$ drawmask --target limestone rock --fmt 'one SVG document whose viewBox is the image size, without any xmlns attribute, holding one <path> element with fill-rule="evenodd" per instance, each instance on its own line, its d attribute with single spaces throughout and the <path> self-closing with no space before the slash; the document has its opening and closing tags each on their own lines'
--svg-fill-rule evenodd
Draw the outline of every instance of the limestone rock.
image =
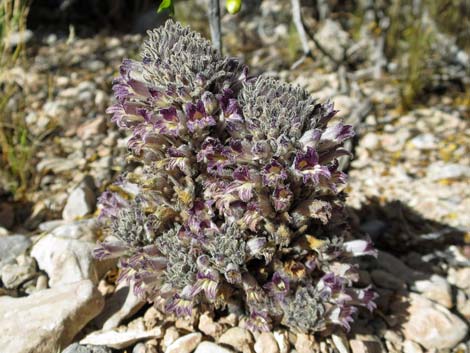
<svg viewBox="0 0 470 353">
<path fill-rule="evenodd" d="M 169 345 L 165 351 L 165 353 L 191 353 L 198 345 L 202 339 L 202 334 L 197 332 L 195 333 L 191 333 L 176 339 L 173 343 Z"/>
<path fill-rule="evenodd" d="M 228 330 L 219 338 L 219 342 L 233 347 L 234 349 L 243 353 L 251 353 L 254 341 L 251 333 L 247 330 L 240 327 L 233 327 Z"/>
<path fill-rule="evenodd" d="M 5 264 L 14 259 L 18 256 L 24 253 L 31 244 L 31 239 L 23 235 L 11 235 L 9 236 L 0 236 L 0 269 Z"/>
<path fill-rule="evenodd" d="M 212 342 L 205 341 L 200 343 L 194 352 L 195 353 L 233 353 L 235 352 L 231 350 L 224 347 L 219 346 L 219 345 Z"/>
<path fill-rule="evenodd" d="M 86 280 L 71 284 L 63 285 L 58 287 L 37 292 L 22 298 L 0 297 L 0 347 L 4 352 L 27 353 L 47 353 L 59 351 L 67 346 L 78 332 L 92 319 L 99 313 L 104 304 L 103 298 L 90 281 Z"/>
<path fill-rule="evenodd" d="M 36 270 L 36 263 L 34 259 L 28 256 L 21 255 L 16 258 L 16 263 L 7 264 L 1 268 L 0 272 L 0 276 L 3 283 L 5 287 L 10 289 L 18 287 L 22 283 L 30 279 L 35 276 Z"/>
<path fill-rule="evenodd" d="M 112 329 L 118 326 L 122 320 L 135 314 L 146 303 L 135 295 L 132 287 L 124 286 L 118 287 L 118 288 L 106 302 L 105 307 L 100 315 L 95 320 L 98 326 L 103 328 L 103 330 L 107 330 Z"/>
<path fill-rule="evenodd" d="M 280 353 L 279 347 L 275 338 L 273 334 L 269 332 L 262 332 L 257 338 L 254 347 L 255 352 L 258 353 Z"/>
<path fill-rule="evenodd" d="M 438 275 L 433 274 L 429 279 L 417 280 L 412 283 L 412 288 L 423 295 L 423 296 L 444 306 L 447 308 L 452 308 L 452 292 L 450 284 L 448 283 L 446 279 Z"/>
<path fill-rule="evenodd" d="M 116 349 L 122 349 L 128 347 L 137 342 L 142 340 L 154 338 L 159 338 L 163 336 L 162 328 L 156 326 L 153 330 L 145 331 L 134 329 L 129 329 L 124 331 L 116 330 L 99 331 L 93 332 L 88 335 L 80 341 L 80 344 L 102 345 Z"/>
<path fill-rule="evenodd" d="M 445 349 L 452 348 L 460 342 L 468 333 L 468 328 L 465 322 L 441 305 L 435 303 L 415 293 L 410 293 L 408 299 L 402 296 L 401 303 L 397 303 L 403 307 L 403 302 L 407 303 L 409 307 L 405 307 L 406 313 L 403 313 L 404 321 L 402 328 L 405 338 L 416 342 L 428 349 Z M 393 306 L 398 305 L 395 302 Z"/>
<path fill-rule="evenodd" d="M 92 188 L 89 184 L 92 182 L 87 183 L 85 182 L 80 184 L 77 188 L 72 191 L 68 198 L 64 208 L 62 214 L 63 219 L 68 220 L 74 220 L 92 213 L 94 211 L 96 204 L 96 196 Z"/>
</svg>

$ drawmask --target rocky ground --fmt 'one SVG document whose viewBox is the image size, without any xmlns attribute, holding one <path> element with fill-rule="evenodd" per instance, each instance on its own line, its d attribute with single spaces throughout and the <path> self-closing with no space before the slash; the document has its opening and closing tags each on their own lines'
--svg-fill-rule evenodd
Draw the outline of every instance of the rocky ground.
<svg viewBox="0 0 470 353">
<path fill-rule="evenodd" d="M 30 64 L 13 69 L 11 76 L 24 91 L 8 104 L 24 103 L 26 118 L 38 148 L 34 163 L 34 190 L 27 203 L 16 203 L 6 197 L 0 200 L 0 352 L 28 352 L 105 353 L 111 352 L 220 353 L 287 353 L 336 352 L 345 353 L 406 352 L 470 352 L 470 187 L 470 126 L 468 109 L 446 96 L 434 97 L 428 105 L 404 113 L 396 109 L 399 93 L 391 78 L 352 75 L 308 59 L 294 70 L 289 70 L 282 45 L 256 46 L 264 37 L 258 36 L 243 44 L 251 48 L 244 58 L 257 72 L 262 70 L 305 87 L 320 99 L 332 99 L 340 111 L 340 116 L 356 126 L 358 134 L 354 148 L 355 157 L 349 167 L 348 205 L 352 224 L 358 232 L 368 233 L 380 250 L 378 259 L 364 261 L 360 284 L 372 284 L 380 294 L 376 314 L 361 313 L 349 333 L 337 331 L 324 336 L 298 334 L 282 329 L 253 336 L 236 316 L 215 317 L 209 312 L 200 313 L 188 320 L 162 314 L 158 308 L 139 301 L 128 288 L 115 286 L 117 272 L 115 262 L 98 262 L 91 257 L 91 251 L 102 235 L 97 219 L 96 198 L 113 179 L 114 175 L 125 168 L 126 137 L 110 124 L 104 111 L 111 101 L 111 83 L 123 57 L 135 56 L 142 39 L 140 35 L 111 37 L 102 35 L 89 39 L 67 39 L 49 35 L 36 40 L 29 54 Z M 239 44 L 230 32 L 226 36 L 230 52 L 237 52 Z M 281 24 L 272 29 L 278 37 L 288 36 L 286 26 Z M 341 34 L 330 29 L 319 36 L 326 46 L 331 35 Z"/>
</svg>

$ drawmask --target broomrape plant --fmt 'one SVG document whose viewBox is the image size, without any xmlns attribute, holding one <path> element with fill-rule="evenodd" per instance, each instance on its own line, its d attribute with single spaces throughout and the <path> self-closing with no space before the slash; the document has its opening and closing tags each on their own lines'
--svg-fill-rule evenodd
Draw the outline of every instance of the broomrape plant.
<svg viewBox="0 0 470 353">
<path fill-rule="evenodd" d="M 221 310 L 235 299 L 242 302 L 251 330 L 269 330 L 274 325 L 283 324 L 294 330 L 305 332 L 321 331 L 330 325 L 340 325 L 348 330 L 359 305 L 373 310 L 376 294 L 369 288 L 353 287 L 359 276 L 353 258 L 363 255 L 374 255 L 375 251 L 368 240 L 351 240 L 343 210 L 344 196 L 339 187 L 346 182 L 346 175 L 338 169 L 338 157 L 349 153 L 341 147 L 354 133 L 351 126 L 330 122 L 336 112 L 331 103 L 319 104 L 304 90 L 265 76 L 249 77 L 245 66 L 236 59 L 223 57 L 202 36 L 169 20 L 165 26 L 151 31 L 143 47 L 141 61 L 124 60 L 114 86 L 116 104 L 107 109 L 116 125 L 130 132 L 128 147 L 133 159 L 141 162 L 142 172 L 123 175 L 111 191 L 106 191 L 100 198 L 101 216 L 114 240 L 103 242 L 94 252 L 99 259 L 119 257 L 120 281 L 132 282 L 137 295 L 150 301 L 163 298 L 166 311 L 188 316 L 202 304 Z"/>
</svg>

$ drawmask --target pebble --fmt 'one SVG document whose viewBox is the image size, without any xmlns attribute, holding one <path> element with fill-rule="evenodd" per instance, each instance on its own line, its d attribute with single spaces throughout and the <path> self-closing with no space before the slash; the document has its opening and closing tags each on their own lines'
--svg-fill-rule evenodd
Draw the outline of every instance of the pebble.
<svg viewBox="0 0 470 353">
<path fill-rule="evenodd" d="M 101 346 L 81 345 L 77 343 L 73 343 L 73 344 L 67 347 L 62 353 L 112 353 L 111 349 L 108 348 L 103 346 Z"/>
<path fill-rule="evenodd" d="M 162 338 L 161 345 L 162 351 L 166 351 L 167 347 L 168 347 L 180 337 L 180 335 L 178 331 L 174 326 L 170 326 L 165 332 L 163 339 Z"/>
<path fill-rule="evenodd" d="M 195 333 L 191 333 L 181 337 L 177 339 L 166 348 L 165 353 L 191 353 L 198 345 L 202 339 L 202 334 L 197 332 Z"/>
<path fill-rule="evenodd" d="M 34 245 L 31 252 L 31 256 L 35 258 L 40 269 L 44 270 L 49 275 L 49 285 L 53 287 L 67 283 L 71 283 L 85 279 L 90 279 L 93 283 L 98 284 L 100 278 L 110 269 L 114 267 L 115 261 L 99 261 L 93 258 L 92 250 L 97 246 L 93 243 L 76 239 L 57 237 L 51 234 L 47 234 Z"/>
<path fill-rule="evenodd" d="M 236 350 L 245 353 L 251 353 L 251 348 L 254 342 L 252 335 L 249 331 L 243 328 L 238 327 L 231 328 L 221 335 L 218 342 L 231 346 Z"/>
<path fill-rule="evenodd" d="M 423 353 L 423 351 L 419 345 L 419 344 L 409 340 L 405 340 L 403 344 L 403 353 Z"/>
<path fill-rule="evenodd" d="M 82 183 L 72 191 L 68 198 L 63 211 L 62 216 L 64 220 L 74 220 L 85 216 L 91 213 L 95 210 L 96 202 L 96 196 L 94 192 L 92 187 L 90 187 L 89 183 Z M 91 181 L 90 183 L 95 183 Z"/>
<path fill-rule="evenodd" d="M 392 304 L 396 312 L 400 312 L 400 307 L 407 312 L 402 312 L 404 320 L 401 326 L 405 338 L 420 344 L 427 349 L 450 349 L 457 345 L 466 335 L 468 331 L 468 327 L 466 323 L 443 306 L 435 303 L 424 297 L 414 293 L 409 293 L 409 297 L 402 297 L 396 303 Z"/>
<path fill-rule="evenodd" d="M 309 335 L 301 333 L 299 333 L 296 338 L 294 346 L 298 353 L 315 353 L 318 349 L 318 345 L 313 335 Z"/>
<path fill-rule="evenodd" d="M 235 352 L 231 350 L 221 346 L 212 342 L 204 341 L 199 344 L 194 352 L 195 353 L 233 353 Z"/>
<path fill-rule="evenodd" d="M 350 353 L 348 341 L 344 334 L 340 333 L 336 333 L 338 334 L 332 334 L 331 338 L 339 353 Z"/>
<path fill-rule="evenodd" d="M 145 303 L 144 301 L 136 296 L 132 288 L 128 286 L 121 286 L 113 293 L 111 297 L 107 299 L 103 310 L 95 320 L 95 323 L 104 330 L 109 330 L 116 327 L 125 319 L 131 316 L 141 309 Z"/>
<path fill-rule="evenodd" d="M 452 290 L 450 285 L 446 279 L 438 275 L 434 274 L 428 279 L 418 280 L 414 281 L 411 288 L 416 291 L 420 293 L 425 297 L 442 305 L 448 308 L 452 308 L 453 305 L 452 300 Z"/>
<path fill-rule="evenodd" d="M 57 352 L 69 345 L 77 333 L 92 319 L 100 312 L 104 304 L 103 299 L 90 280 L 86 280 L 33 293 L 29 296 L 20 298 L 0 297 L 0 346 L 3 352 L 28 353 L 46 353 Z"/>
<path fill-rule="evenodd" d="M 210 313 L 205 312 L 200 316 L 199 320 L 198 329 L 206 335 L 216 338 L 218 338 L 223 332 L 224 326 L 217 322 L 214 322 L 212 318 L 209 314 Z"/>
<path fill-rule="evenodd" d="M 470 267 L 466 267 L 462 268 L 454 269 L 456 268 L 450 268 L 448 274 L 448 278 L 449 282 L 459 288 L 464 289 L 470 289 Z M 1 242 L 1 237 L 0 240 Z"/>
<path fill-rule="evenodd" d="M 254 347 L 254 349 L 256 353 L 280 353 L 279 347 L 276 340 L 271 332 L 262 332 L 257 338 Z"/>
<path fill-rule="evenodd" d="M 2 267 L 0 272 L 0 276 L 4 286 L 9 289 L 12 289 L 17 287 L 24 282 L 34 277 L 36 273 L 36 263 L 34 259 L 25 255 L 21 255 L 16 258 L 16 263 L 7 264 Z"/>
<path fill-rule="evenodd" d="M 274 338 L 275 338 L 279 348 L 280 353 L 288 353 L 290 349 L 290 345 L 288 332 L 285 330 L 277 330 L 275 331 L 274 332 Z"/>
<path fill-rule="evenodd" d="M 156 327 L 147 331 L 135 330 L 131 329 L 124 331 L 119 331 L 114 329 L 105 331 L 96 331 L 89 334 L 79 342 L 83 344 L 100 345 L 105 346 L 116 349 L 122 349 L 128 347 L 137 342 L 143 340 L 153 338 L 161 338 L 163 334 L 161 327 Z"/>
<path fill-rule="evenodd" d="M 6 264 L 25 252 L 31 245 L 31 241 L 29 237 L 22 235 L 11 235 L 7 236 L 0 236 L 0 269 Z"/>
<path fill-rule="evenodd" d="M 375 341 L 366 341 L 354 339 L 353 339 L 349 341 L 352 353 L 382 353 L 383 351 L 381 346 L 379 342 Z"/>
</svg>

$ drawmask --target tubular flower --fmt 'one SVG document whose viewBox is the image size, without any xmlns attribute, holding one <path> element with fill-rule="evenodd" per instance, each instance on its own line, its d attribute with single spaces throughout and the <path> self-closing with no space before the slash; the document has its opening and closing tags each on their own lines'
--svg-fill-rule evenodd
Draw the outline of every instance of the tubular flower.
<svg viewBox="0 0 470 353">
<path fill-rule="evenodd" d="M 120 280 L 130 283 L 135 293 L 148 301 L 165 300 L 167 311 L 187 316 L 202 305 L 219 309 L 235 298 L 242 298 L 248 327 L 253 330 L 267 330 L 280 323 L 302 332 L 322 331 L 330 325 L 349 326 L 358 306 L 374 309 L 375 293 L 369 288 L 356 288 L 357 270 L 354 260 L 358 256 L 376 254 L 369 240 L 351 239 L 343 213 L 343 186 L 347 177 L 338 168 L 338 157 L 348 153 L 341 146 L 354 135 L 352 127 L 332 120 L 336 112 L 331 103 L 318 103 L 305 90 L 264 76 L 248 77 L 246 67 L 238 59 L 223 57 L 202 36 L 169 20 L 164 26 L 151 31 L 143 46 L 140 61 L 124 60 L 113 88 L 117 102 L 107 110 L 116 125 L 130 134 L 128 145 L 133 160 L 142 163 L 138 171 L 125 175 L 100 197 L 101 219 L 113 240 L 99 245 L 94 254 L 99 259 L 119 257 Z"/>
</svg>

